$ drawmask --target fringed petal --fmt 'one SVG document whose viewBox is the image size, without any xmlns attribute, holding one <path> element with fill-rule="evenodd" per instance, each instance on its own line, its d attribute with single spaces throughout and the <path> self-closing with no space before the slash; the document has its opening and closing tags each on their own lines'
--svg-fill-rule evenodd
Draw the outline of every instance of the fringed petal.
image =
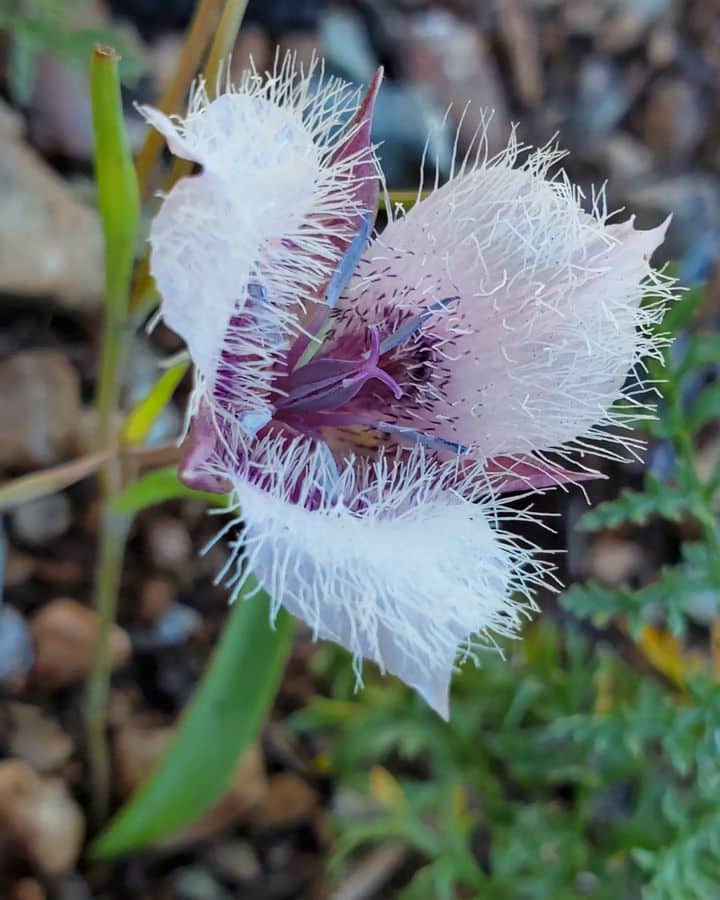
<svg viewBox="0 0 720 900">
<path fill-rule="evenodd" d="M 480 503 L 470 503 L 444 487 L 445 475 L 420 450 L 401 457 L 382 457 L 369 464 L 351 463 L 339 472 L 323 444 L 312 450 L 310 442 L 277 440 L 256 448 L 251 462 L 231 477 L 244 528 L 234 545 L 234 564 L 238 581 L 246 570 L 252 571 L 278 607 L 280 603 L 309 626 L 315 637 L 337 641 L 354 655 L 359 677 L 361 659 L 370 659 L 414 688 L 442 717 L 448 718 L 448 692 L 451 674 L 458 658 L 472 656 L 479 646 L 493 644 L 495 635 L 515 635 L 523 618 L 533 607 L 529 586 L 542 580 L 543 568 L 528 549 L 498 528 L 499 520 L 512 514 L 488 499 Z"/>
<path fill-rule="evenodd" d="M 390 352 L 381 363 L 404 391 L 400 401 L 384 398 L 387 423 L 470 448 L 479 457 L 530 456 L 580 441 L 584 450 L 608 438 L 604 425 L 623 422 L 637 415 L 638 378 L 626 385 L 627 376 L 646 356 L 657 356 L 663 343 L 654 330 L 673 294 L 673 281 L 651 268 L 650 257 L 664 238 L 667 223 L 648 231 L 635 231 L 632 221 L 610 226 L 600 195 L 591 214 L 582 210 L 579 194 L 561 173 L 550 177 L 548 169 L 562 154 L 545 147 L 515 168 L 517 149 L 513 144 L 499 158 L 462 163 L 453 179 L 391 223 L 368 250 L 342 303 L 330 340 L 341 344 L 370 323 L 378 326 Z M 402 342 L 392 336 L 411 332 Z M 625 407 L 609 409 L 619 400 Z"/>
<path fill-rule="evenodd" d="M 273 366 L 284 362 L 284 353 L 297 335 L 309 305 L 322 303 L 327 288 L 358 232 L 358 223 L 366 215 L 365 194 L 378 179 L 370 140 L 356 140 L 367 131 L 366 120 L 352 117 L 359 108 L 359 95 L 338 79 L 324 79 L 315 62 L 305 74 L 290 54 L 266 78 L 248 71 L 237 88 L 226 85 L 225 92 L 211 101 L 202 83 L 195 89 L 186 118 L 172 120 L 152 109 L 141 108 L 149 122 L 160 129 L 175 152 L 202 164 L 201 174 L 180 180 L 165 199 L 151 227 L 151 271 L 162 298 L 161 313 L 168 325 L 185 339 L 199 375 L 196 406 L 202 396 L 222 415 L 247 415 L 248 429 L 257 428 L 269 403 Z M 222 377 L 226 368 L 232 367 L 232 378 Z"/>
</svg>

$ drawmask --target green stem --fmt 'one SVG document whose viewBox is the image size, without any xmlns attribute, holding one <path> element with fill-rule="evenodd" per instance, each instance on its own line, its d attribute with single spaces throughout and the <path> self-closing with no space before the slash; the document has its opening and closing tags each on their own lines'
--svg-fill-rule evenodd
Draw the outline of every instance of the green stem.
<svg viewBox="0 0 720 900">
<path fill-rule="evenodd" d="M 112 49 L 97 46 L 92 54 L 90 68 L 90 87 L 95 146 L 94 158 L 99 208 L 103 227 L 105 254 L 105 311 L 96 397 L 96 443 L 99 450 L 109 450 L 117 443 L 116 424 L 121 388 L 122 362 L 128 338 L 128 301 L 140 207 L 138 185 L 125 131 L 118 68 L 119 57 Z M 88 685 L 86 720 L 93 812 L 97 825 L 107 817 L 110 791 L 110 759 L 106 735 L 107 703 L 110 673 L 109 637 L 115 620 L 124 551 L 129 521 L 111 512 L 111 500 L 122 487 L 122 469 L 116 454 L 112 454 L 99 475 L 103 510 L 94 592 L 94 604 L 98 621 L 98 633 Z"/>
<path fill-rule="evenodd" d="M 94 603 L 98 618 L 98 630 L 92 669 L 88 680 L 87 712 L 88 753 L 92 778 L 92 815 L 94 823 L 99 824 L 107 820 L 111 783 L 110 760 L 106 738 L 106 724 L 111 664 L 109 644 L 111 631 L 116 618 L 117 605 L 127 534 L 131 518 L 113 513 L 108 507 L 103 517 L 95 584 Z"/>
</svg>

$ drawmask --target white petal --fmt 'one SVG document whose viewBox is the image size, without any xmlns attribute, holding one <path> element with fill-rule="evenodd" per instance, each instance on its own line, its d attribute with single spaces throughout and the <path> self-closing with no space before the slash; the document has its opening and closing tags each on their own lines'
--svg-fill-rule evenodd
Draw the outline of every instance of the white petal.
<svg viewBox="0 0 720 900">
<path fill-rule="evenodd" d="M 171 119 L 154 109 L 143 107 L 140 112 L 165 135 L 174 153 L 202 164 L 202 173 L 179 181 L 165 199 L 151 227 L 151 271 L 162 299 L 161 312 L 168 325 L 185 339 L 199 375 L 199 393 L 212 402 L 221 360 L 232 360 L 237 373 L 224 390 L 226 403 L 250 414 L 249 422 L 259 420 L 268 404 L 267 393 L 274 363 L 279 361 L 308 306 L 320 302 L 346 247 L 358 229 L 357 170 L 362 162 L 375 174 L 375 162 L 369 142 L 349 154 L 336 153 L 363 126 L 349 117 L 358 108 L 358 96 L 338 79 L 315 80 L 313 72 L 297 71 L 290 55 L 266 78 L 247 72 L 240 84 L 210 101 L 202 85 L 195 90 L 187 117 Z"/>
<path fill-rule="evenodd" d="M 470 503 L 441 488 L 430 467 L 417 455 L 399 466 L 382 460 L 361 470 L 333 476 L 324 459 L 296 446 L 283 448 L 284 462 L 270 480 L 264 478 L 262 490 L 239 477 L 233 481 L 245 528 L 236 546 L 242 569 L 247 565 L 277 605 L 281 604 L 311 627 L 315 636 L 332 640 L 347 648 L 357 659 L 370 659 L 417 690 L 439 714 L 447 719 L 449 681 L 460 650 L 471 654 L 478 641 L 492 644 L 494 635 L 514 635 L 531 605 L 527 587 L 539 571 L 527 553 L 491 525 L 488 506 Z M 330 478 L 335 484 L 318 499 L 313 487 Z M 293 474 L 303 470 L 303 491 L 299 498 Z"/>
<path fill-rule="evenodd" d="M 177 124 L 163 112 L 148 105 L 141 105 L 136 108 L 150 125 L 162 134 L 166 141 L 168 147 L 173 154 L 179 157 L 199 164 L 202 160 L 196 155 L 188 144 L 180 135 Z"/>
</svg>

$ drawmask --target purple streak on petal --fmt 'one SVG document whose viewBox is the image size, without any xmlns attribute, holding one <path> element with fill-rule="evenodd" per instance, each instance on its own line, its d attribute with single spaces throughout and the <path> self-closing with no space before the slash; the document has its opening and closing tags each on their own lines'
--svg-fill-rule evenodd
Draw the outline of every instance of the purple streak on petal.
<svg viewBox="0 0 720 900">
<path fill-rule="evenodd" d="M 520 460 L 513 457 L 496 456 L 486 462 L 485 471 L 492 480 L 495 487 L 500 493 L 505 493 L 557 487 L 566 484 L 578 483 L 603 477 L 600 473 L 571 471 L 560 466 L 536 460 L 528 459 Z"/>
<path fill-rule="evenodd" d="M 379 431 L 385 431 L 397 438 L 407 441 L 411 445 L 420 444 L 429 448 L 458 455 L 465 455 L 469 453 L 471 448 L 465 445 L 425 433 L 419 430 L 380 421 L 374 424 Z"/>
<path fill-rule="evenodd" d="M 380 353 L 384 354 L 398 346 L 420 330 L 434 315 L 447 309 L 454 303 L 460 300 L 460 296 L 451 296 L 432 303 L 425 311 L 402 324 L 398 329 L 383 340 L 380 346 Z"/>
<path fill-rule="evenodd" d="M 320 331 L 326 321 L 329 309 L 334 306 L 356 268 L 371 232 L 376 213 L 379 191 L 378 179 L 374 162 L 367 151 L 371 144 L 372 121 L 376 99 L 383 78 L 383 69 L 379 67 L 371 81 L 361 104 L 356 112 L 350 127 L 359 126 L 352 135 L 334 154 L 333 163 L 358 155 L 359 159 L 353 170 L 353 178 L 357 181 L 354 196 L 358 210 L 356 220 L 351 225 L 355 232 L 351 240 L 335 238 L 333 242 L 341 253 L 340 263 L 325 289 L 325 302 L 312 317 L 305 330 L 290 349 L 287 356 L 287 370 L 291 372 L 309 345 L 310 339 Z M 328 217 L 327 228 L 344 224 Z"/>
<path fill-rule="evenodd" d="M 328 307 L 333 308 L 336 304 L 339 297 L 347 285 L 359 262 L 370 235 L 374 213 L 368 212 L 362 216 L 357 233 L 348 246 L 327 287 L 325 299 Z"/>
</svg>

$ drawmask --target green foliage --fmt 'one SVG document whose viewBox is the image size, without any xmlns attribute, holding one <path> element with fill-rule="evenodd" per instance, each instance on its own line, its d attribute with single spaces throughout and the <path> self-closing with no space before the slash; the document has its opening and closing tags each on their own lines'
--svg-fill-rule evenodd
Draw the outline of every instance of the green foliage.
<svg viewBox="0 0 720 900">
<path fill-rule="evenodd" d="M 626 533 L 664 521 L 680 543 L 678 558 L 640 588 L 575 585 L 560 598 L 566 614 L 558 625 L 548 613 L 520 640 L 503 648 L 507 656 L 483 654 L 479 667 L 466 665 L 454 684 L 451 724 L 445 723 L 399 682 L 371 678 L 363 691 L 355 695 L 349 666 L 339 652 L 324 647 L 314 659 L 333 699 L 316 698 L 294 723 L 324 743 L 320 759 L 345 793 L 357 795 L 348 814 L 335 816 L 334 870 L 338 873 L 372 845 L 402 842 L 420 863 L 414 875 L 382 894 L 403 899 L 500 897 L 515 900 L 685 900 L 720 897 L 720 685 L 714 679 L 709 654 L 690 644 L 689 617 L 702 597 L 718 600 L 720 567 L 714 505 L 718 473 L 703 473 L 696 456 L 701 430 L 716 418 L 717 386 L 713 379 L 720 355 L 715 334 L 684 334 L 668 353 L 667 370 L 654 367 L 651 378 L 665 380 L 659 420 L 652 424 L 653 441 L 662 442 L 673 465 L 666 475 L 647 474 L 642 490 L 622 491 L 616 500 L 589 511 L 581 524 L 589 532 L 622 527 Z M 690 326 L 703 298 L 698 290 L 673 307 L 662 329 L 675 333 Z M 700 646 L 708 649 L 710 635 L 705 632 Z M 590 633 L 582 618 L 601 632 Z M 697 621 L 691 632 L 697 643 Z"/>
<path fill-rule="evenodd" d="M 643 491 L 624 489 L 614 501 L 601 504 L 587 512 L 583 517 L 581 524 L 582 530 L 593 531 L 616 528 L 623 524 L 645 525 L 651 518 L 658 516 L 673 521 L 679 521 L 688 510 L 688 501 L 684 494 L 676 487 L 666 484 L 652 475 L 647 474 Z"/>
<path fill-rule="evenodd" d="M 29 98 L 34 79 L 36 60 L 39 54 L 46 52 L 59 56 L 84 67 L 94 44 L 108 44 L 114 46 L 123 58 L 121 72 L 124 81 L 132 83 L 140 74 L 143 67 L 136 48 L 131 46 L 125 35 L 118 29 L 107 27 L 85 27 L 81 25 L 83 6 L 82 0 L 10 0 L 0 6 L 0 29 L 8 32 L 12 39 L 8 73 L 9 89 L 16 103 L 25 103 Z"/>
<path fill-rule="evenodd" d="M 367 795 L 363 814 L 335 818 L 334 869 L 341 868 L 354 853 L 374 844 L 402 841 L 414 850 L 424 863 L 413 879 L 393 896 L 404 898 L 486 896 L 537 900 L 585 897 L 612 900 L 640 897 L 674 899 L 715 896 L 707 879 L 720 877 L 720 842 L 717 836 L 720 783 L 716 744 L 720 723 L 720 686 L 706 680 L 692 681 L 684 694 L 671 691 L 658 679 L 637 676 L 619 657 L 614 647 L 595 646 L 572 625 L 561 631 L 547 617 L 509 648 L 508 660 L 489 653 L 478 668 L 467 665 L 455 683 L 451 724 L 446 724 L 398 682 L 371 680 L 361 694 L 352 695 L 339 652 L 325 648 L 315 657 L 318 668 L 329 679 L 334 699 L 317 699 L 294 720 L 297 728 L 326 736 L 328 769 L 346 790 Z M 385 770 L 368 770 L 379 763 L 403 772 L 396 779 Z"/>
<path fill-rule="evenodd" d="M 137 479 L 113 497 L 111 507 L 116 514 L 132 515 L 144 509 L 170 500 L 186 498 L 203 500 L 218 506 L 227 506 L 227 496 L 208 493 L 187 488 L 178 478 L 176 465 L 151 471 Z"/>
<path fill-rule="evenodd" d="M 665 367 L 651 366 L 650 376 L 661 383 L 662 399 L 658 417 L 648 425 L 652 439 L 662 444 L 672 460 L 671 470 L 662 479 L 650 473 L 645 474 L 643 490 L 621 492 L 618 497 L 591 510 L 581 520 L 580 527 L 591 532 L 629 526 L 645 526 L 656 520 L 691 523 L 689 528 L 699 532 L 703 540 L 683 542 L 678 563 L 663 568 L 654 582 L 634 591 L 626 588 L 608 589 L 595 584 L 575 585 L 561 598 L 564 607 L 580 617 L 590 618 L 596 626 L 602 627 L 623 615 L 634 634 L 647 622 L 663 622 L 673 633 L 680 634 L 686 629 L 688 615 L 701 595 L 720 593 L 720 545 L 716 509 L 716 496 L 720 483 L 720 462 L 710 473 L 704 472 L 698 461 L 697 446 L 705 427 L 720 419 L 720 336 L 712 331 L 677 332 L 688 326 L 699 309 L 703 298 L 702 289 L 695 289 L 671 309 L 662 326 L 662 331 L 674 333 L 678 338 L 665 353 Z"/>
</svg>

